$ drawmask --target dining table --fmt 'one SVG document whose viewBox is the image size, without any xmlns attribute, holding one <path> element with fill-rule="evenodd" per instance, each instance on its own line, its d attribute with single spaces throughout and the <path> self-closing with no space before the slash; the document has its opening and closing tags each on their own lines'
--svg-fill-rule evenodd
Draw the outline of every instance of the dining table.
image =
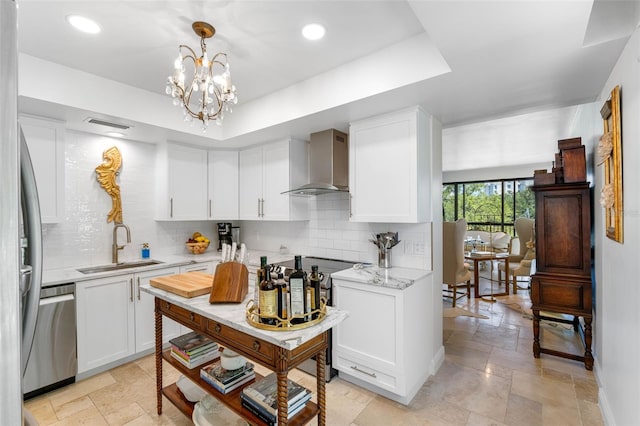
<svg viewBox="0 0 640 426">
<path fill-rule="evenodd" d="M 472 261 L 473 263 L 474 289 L 475 298 L 488 298 L 489 301 L 495 301 L 495 296 L 500 296 L 509 295 L 509 268 L 508 253 L 499 253 L 488 251 L 473 251 L 465 253 L 465 260 Z M 490 261 L 493 265 L 493 261 L 502 261 L 505 265 L 505 291 L 500 293 L 493 293 L 493 275 L 489 278 L 491 281 L 491 292 L 488 294 L 480 294 L 479 286 L 480 274 L 479 276 L 480 262 Z M 500 286 L 501 282 L 498 282 L 498 286 Z"/>
</svg>

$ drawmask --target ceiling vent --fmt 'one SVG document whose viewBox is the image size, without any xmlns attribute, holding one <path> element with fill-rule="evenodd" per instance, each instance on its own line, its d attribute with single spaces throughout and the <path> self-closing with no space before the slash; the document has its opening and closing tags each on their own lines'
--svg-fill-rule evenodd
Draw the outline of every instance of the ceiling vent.
<svg viewBox="0 0 640 426">
<path fill-rule="evenodd" d="M 115 123 L 109 122 L 102 120 L 88 117 L 85 121 L 89 123 L 115 128 L 121 130 L 126 130 L 132 127 L 132 126 Z"/>
</svg>

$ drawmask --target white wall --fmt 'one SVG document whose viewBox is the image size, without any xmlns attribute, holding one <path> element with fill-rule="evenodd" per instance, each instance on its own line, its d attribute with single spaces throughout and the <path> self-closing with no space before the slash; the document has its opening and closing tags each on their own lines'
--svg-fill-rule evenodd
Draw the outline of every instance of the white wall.
<svg viewBox="0 0 640 426">
<path fill-rule="evenodd" d="M 606 237 L 603 227 L 603 211 L 598 202 L 603 182 L 603 171 L 601 166 L 596 169 L 595 201 L 594 206 L 595 215 L 596 279 L 596 294 L 597 308 L 595 342 L 596 354 L 595 367 L 600 386 L 599 401 L 606 423 L 613 425 L 636 425 L 640 416 L 638 404 L 640 392 L 640 370 L 637 366 L 637 355 L 640 349 L 638 334 L 640 319 L 638 304 L 640 289 L 637 282 L 638 243 L 640 235 L 640 197 L 638 193 L 638 184 L 640 180 L 640 128 L 640 68 L 638 61 L 640 54 L 640 31 L 636 30 L 624 50 L 601 92 L 601 103 L 609 98 L 611 90 L 617 85 L 621 86 L 623 193 L 624 213 L 623 217 L 624 243 L 620 244 Z M 599 124 L 603 123 L 598 113 L 592 119 Z"/>
<path fill-rule="evenodd" d="M 310 221 L 300 222 L 283 222 L 241 221 L 241 237 L 250 249 L 278 252 L 281 246 L 285 246 L 289 253 L 331 258 L 361 262 L 371 262 L 377 264 L 377 248 L 367 240 L 372 238 L 372 234 L 390 231 L 399 232 L 399 238 L 402 242 L 392 249 L 392 266 L 398 266 L 431 269 L 431 224 L 383 224 L 353 223 L 349 221 L 348 193 L 322 195 L 309 198 Z M 416 244 L 424 249 L 423 253 L 413 254 Z"/>
<path fill-rule="evenodd" d="M 84 133 L 68 131 L 65 142 L 65 213 L 63 223 L 43 225 L 44 255 L 44 269 L 52 269 L 112 263 L 111 249 L 113 224 L 106 221 L 107 215 L 111 208 L 111 199 L 96 180 L 95 168 L 103 162 L 102 153 L 113 145 L 117 146 L 122 155 L 122 167 L 117 181 L 120 186 L 124 221 L 130 228 L 132 241 L 119 254 L 120 261 L 140 260 L 140 247 L 143 242 L 150 242 L 152 257 L 170 254 L 188 254 L 183 243 L 196 229 L 214 240 L 216 236 L 215 222 L 157 222 L 153 220 L 154 213 L 155 145 L 100 136 Z M 119 229 L 119 244 L 126 242 L 124 230 Z"/>
<path fill-rule="evenodd" d="M 113 224 L 105 220 L 111 208 L 111 199 L 96 180 L 95 168 L 103 162 L 102 153 L 113 145 L 118 146 L 124 162 L 117 180 L 121 190 L 124 223 L 130 227 L 132 242 L 119 252 L 119 261 L 140 260 L 140 247 L 143 242 L 151 243 L 151 257 L 160 258 L 164 255 L 188 254 L 183 243 L 196 230 L 210 237 L 213 248 L 217 239 L 216 221 L 158 222 L 154 220 L 155 145 L 67 130 L 65 145 L 65 213 L 63 223 L 43 225 L 45 270 L 112 263 L 111 249 Z M 431 269 L 431 224 L 374 224 L 349 222 L 347 194 L 331 194 L 309 198 L 310 221 L 301 222 L 237 221 L 233 225 L 240 225 L 241 239 L 252 250 L 279 251 L 281 245 L 287 246 L 289 253 L 377 263 L 377 249 L 368 241 L 372 233 L 397 231 L 402 242 L 392 250 L 392 265 Z M 125 243 L 125 231 L 119 229 L 119 244 Z"/>
<path fill-rule="evenodd" d="M 534 163 L 518 165 L 506 165 L 499 167 L 482 168 L 462 170 L 443 171 L 443 182 L 458 182 L 481 181 L 488 181 L 496 179 L 533 178 L 534 170 L 543 169 L 551 171 L 552 165 L 552 161 L 542 163 Z M 553 158 L 553 152 L 550 151 L 550 158 Z"/>
<path fill-rule="evenodd" d="M 525 114 L 446 129 L 443 133 L 443 182 L 487 181 L 494 179 L 504 179 L 533 177 L 535 170 L 544 169 L 551 172 L 557 148 L 557 140 L 576 137 L 581 137 L 586 149 L 588 164 L 592 164 L 592 150 L 597 144 L 597 139 L 594 134 L 593 115 L 599 111 L 600 106 L 595 102 L 580 105 Z M 524 156 L 532 162 L 521 161 Z M 540 158 L 545 160 L 538 162 L 531 161 Z M 588 180 L 593 182 L 592 175 L 588 175 Z"/>
</svg>

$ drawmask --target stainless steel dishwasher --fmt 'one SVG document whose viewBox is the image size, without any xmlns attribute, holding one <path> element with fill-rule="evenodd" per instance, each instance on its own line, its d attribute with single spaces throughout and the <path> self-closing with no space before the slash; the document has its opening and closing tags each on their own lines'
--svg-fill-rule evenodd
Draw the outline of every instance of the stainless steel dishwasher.
<svg viewBox="0 0 640 426">
<path fill-rule="evenodd" d="M 29 357 L 23 381 L 23 392 L 26 399 L 74 382 L 77 371 L 76 322 L 75 283 L 41 288 L 40 299 L 34 341 Z"/>
</svg>

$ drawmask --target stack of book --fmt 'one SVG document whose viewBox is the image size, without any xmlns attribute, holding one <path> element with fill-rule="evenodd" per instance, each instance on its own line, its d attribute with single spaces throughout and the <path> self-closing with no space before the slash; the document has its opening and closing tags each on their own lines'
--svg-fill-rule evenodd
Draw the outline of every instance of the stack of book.
<svg viewBox="0 0 640 426">
<path fill-rule="evenodd" d="M 277 396 L 277 378 L 275 373 L 272 373 L 267 376 L 244 388 L 241 395 L 241 405 L 270 425 L 277 424 L 278 409 Z M 302 410 L 311 397 L 311 391 L 308 389 L 288 379 L 288 412 L 287 416 L 289 420 L 297 413 Z"/>
<path fill-rule="evenodd" d="M 191 369 L 199 366 L 216 359 L 220 356 L 218 344 L 207 338 L 194 332 L 191 332 L 170 340 L 171 350 L 171 355 L 182 364 Z"/>
<path fill-rule="evenodd" d="M 200 369 L 200 377 L 206 382 L 219 391 L 224 394 L 228 393 L 255 378 L 254 365 L 247 361 L 243 367 L 233 370 L 228 370 L 223 368 L 220 361 L 217 361 Z"/>
</svg>

